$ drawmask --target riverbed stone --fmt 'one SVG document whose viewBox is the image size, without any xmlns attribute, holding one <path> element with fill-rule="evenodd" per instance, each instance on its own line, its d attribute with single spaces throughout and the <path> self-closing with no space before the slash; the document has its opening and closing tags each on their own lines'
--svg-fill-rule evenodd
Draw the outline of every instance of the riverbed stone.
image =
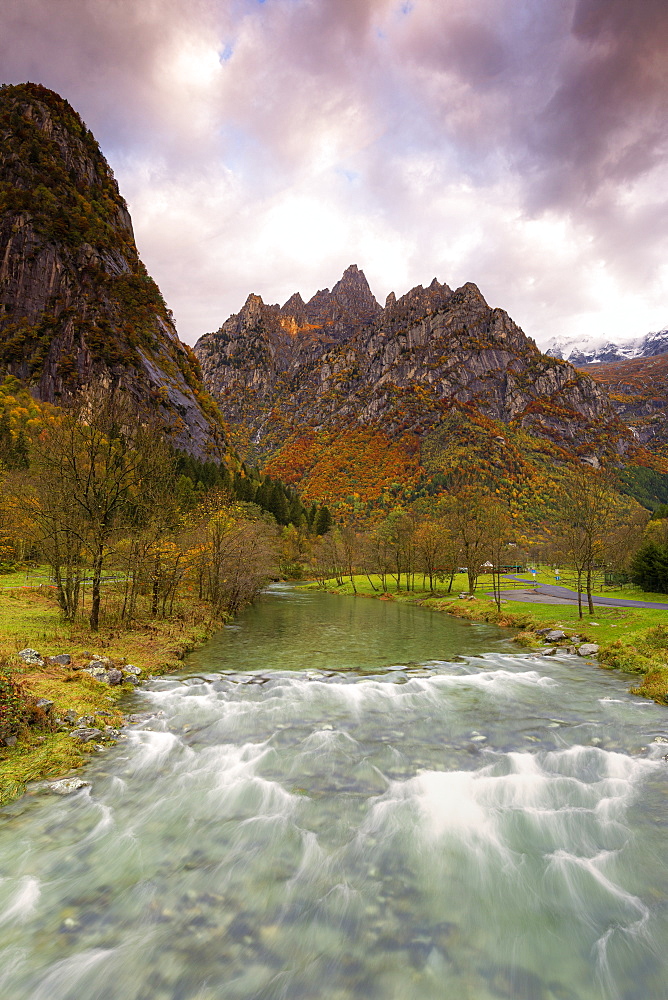
<svg viewBox="0 0 668 1000">
<path fill-rule="evenodd" d="M 91 782 L 78 778 L 67 778 L 62 780 L 45 782 L 39 786 L 45 791 L 62 796 L 66 796 L 72 794 L 81 789 L 91 786 Z"/>
<path fill-rule="evenodd" d="M 594 643 L 582 643 L 578 648 L 577 652 L 579 656 L 596 655 L 599 651 L 599 645 Z"/>
</svg>

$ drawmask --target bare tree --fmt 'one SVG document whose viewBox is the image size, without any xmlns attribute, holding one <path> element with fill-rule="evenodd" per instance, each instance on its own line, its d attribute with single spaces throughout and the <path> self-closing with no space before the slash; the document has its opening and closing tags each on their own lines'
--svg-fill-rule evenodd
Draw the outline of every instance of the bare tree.
<svg viewBox="0 0 668 1000">
<path fill-rule="evenodd" d="M 586 591 L 589 613 L 593 615 L 592 579 L 595 564 L 603 558 L 605 539 L 610 530 L 615 497 L 608 478 L 603 472 L 595 471 L 588 466 L 581 465 L 569 469 L 565 474 L 559 502 L 558 527 L 559 531 L 558 542 L 565 559 L 576 572 L 579 616 L 583 617 L 582 602 L 583 579 Z"/>
</svg>

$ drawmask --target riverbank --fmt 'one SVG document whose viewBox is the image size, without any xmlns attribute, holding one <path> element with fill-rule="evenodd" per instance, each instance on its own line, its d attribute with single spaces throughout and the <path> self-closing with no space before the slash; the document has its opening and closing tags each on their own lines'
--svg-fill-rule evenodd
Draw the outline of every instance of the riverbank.
<svg viewBox="0 0 668 1000">
<path fill-rule="evenodd" d="M 131 628 L 106 627 L 95 633 L 82 625 L 70 626 L 62 622 L 50 594 L 43 588 L 23 588 L 4 592 L 0 616 L 0 680 L 6 678 L 6 691 L 17 692 L 18 704 L 10 704 L 7 696 L 0 717 L 11 745 L 0 745 L 0 806 L 22 794 L 28 781 L 58 778 L 83 765 L 92 753 L 115 739 L 124 719 L 121 702 L 136 686 L 126 668 L 131 665 L 137 672 L 137 681 L 179 669 L 186 654 L 199 646 L 224 624 L 194 605 L 182 620 L 156 620 L 136 624 Z M 102 683 L 87 672 L 92 661 L 104 661 L 126 674 L 121 683 Z M 79 728 L 98 731 L 101 735 L 84 743 L 71 735 Z M 28 647 L 39 653 L 39 662 L 27 662 L 17 654 Z M 69 658 L 70 663 L 58 663 L 54 657 Z"/>
<path fill-rule="evenodd" d="M 472 597 L 459 598 L 459 592 L 449 594 L 417 589 L 413 591 L 383 592 L 378 578 L 354 577 L 354 586 L 348 581 L 341 587 L 334 581 L 326 581 L 324 588 L 328 593 L 413 603 L 438 612 L 445 612 L 466 620 L 490 623 L 515 630 L 517 643 L 529 648 L 547 648 L 540 630 L 551 629 L 565 632 L 565 638 L 548 644 L 550 648 L 568 648 L 574 645 L 573 636 L 577 637 L 578 642 L 598 645 L 597 662 L 604 669 L 617 669 L 635 676 L 637 680 L 629 690 L 632 694 L 651 699 L 662 705 L 668 705 L 668 612 L 654 609 L 615 607 L 596 607 L 594 618 L 586 613 L 584 619 L 579 618 L 577 606 L 525 603 L 504 598 L 499 611 L 494 601 L 481 591 Z M 307 587 L 324 589 L 317 583 L 308 583 Z"/>
</svg>

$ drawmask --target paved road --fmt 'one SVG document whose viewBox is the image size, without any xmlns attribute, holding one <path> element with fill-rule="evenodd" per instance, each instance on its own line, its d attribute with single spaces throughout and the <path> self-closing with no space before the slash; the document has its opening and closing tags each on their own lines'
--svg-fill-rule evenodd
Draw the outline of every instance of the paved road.
<svg viewBox="0 0 668 1000">
<path fill-rule="evenodd" d="M 501 595 L 507 599 L 536 603 L 567 604 L 577 603 L 578 598 L 577 592 L 567 588 L 554 585 L 534 584 L 532 580 L 526 580 L 516 577 L 506 577 L 506 579 L 513 579 L 530 586 L 532 590 L 522 591 L 506 591 Z M 628 607 L 668 610 L 668 603 L 660 603 L 603 597 L 598 595 L 593 595 L 593 603 L 597 606 Z M 586 606 L 587 602 L 586 594 L 583 594 L 583 605 Z"/>
</svg>

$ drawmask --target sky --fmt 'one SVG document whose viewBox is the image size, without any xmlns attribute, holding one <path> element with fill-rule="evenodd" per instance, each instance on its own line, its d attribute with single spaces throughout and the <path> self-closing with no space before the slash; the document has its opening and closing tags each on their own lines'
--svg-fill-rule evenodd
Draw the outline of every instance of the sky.
<svg viewBox="0 0 668 1000">
<path fill-rule="evenodd" d="M 553 339 L 608 338 L 619 341 L 668 326 L 668 3 L 659 0 L 2 0 L 0 75 L 4 83 L 39 82 L 65 96 L 93 131 L 130 207 L 139 252 L 174 313 L 180 337 L 189 343 L 218 326 L 255 291 L 267 302 L 283 302 L 296 290 L 307 300 L 318 288 L 331 287 L 351 262 L 363 269 L 378 300 L 437 278 L 453 287 L 475 281 L 490 305 L 503 308 L 542 347 Z"/>
</svg>

